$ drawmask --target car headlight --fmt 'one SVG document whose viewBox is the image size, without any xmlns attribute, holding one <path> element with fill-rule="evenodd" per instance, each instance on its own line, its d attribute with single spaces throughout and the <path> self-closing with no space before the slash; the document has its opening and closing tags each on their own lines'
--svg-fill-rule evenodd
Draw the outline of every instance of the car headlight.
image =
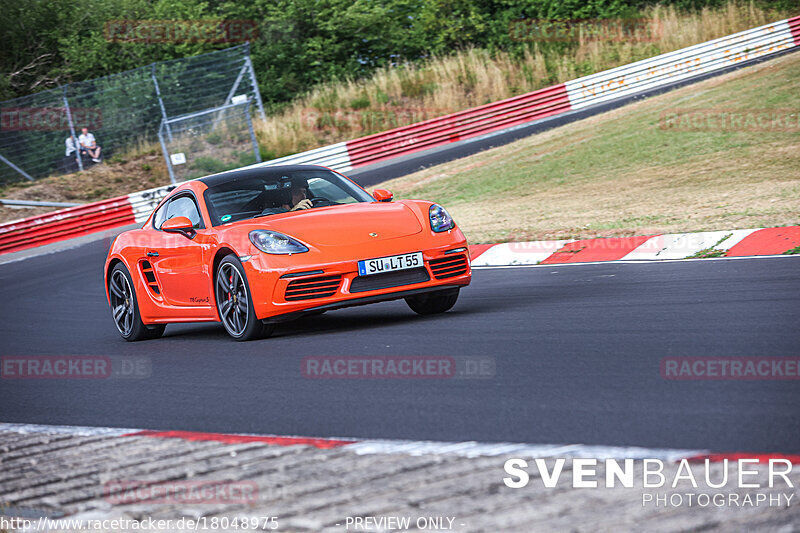
<svg viewBox="0 0 800 533">
<path fill-rule="evenodd" d="M 442 232 L 450 230 L 454 228 L 455 224 L 453 219 L 444 207 L 437 204 L 430 205 L 429 212 L 430 223 L 431 229 L 435 232 Z"/>
<path fill-rule="evenodd" d="M 291 237 L 274 231 L 262 230 L 254 230 L 249 233 L 249 237 L 252 243 L 261 251 L 270 254 L 279 254 L 283 255 L 306 252 L 310 250 L 304 245 Z"/>
</svg>

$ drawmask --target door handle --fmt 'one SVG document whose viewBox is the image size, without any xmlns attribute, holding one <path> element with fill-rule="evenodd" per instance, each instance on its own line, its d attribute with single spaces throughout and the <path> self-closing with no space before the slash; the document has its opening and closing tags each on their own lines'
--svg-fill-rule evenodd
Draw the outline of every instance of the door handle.
<svg viewBox="0 0 800 533">
<path fill-rule="evenodd" d="M 158 257 L 159 255 L 157 251 L 150 251 L 145 254 L 149 257 Z"/>
</svg>

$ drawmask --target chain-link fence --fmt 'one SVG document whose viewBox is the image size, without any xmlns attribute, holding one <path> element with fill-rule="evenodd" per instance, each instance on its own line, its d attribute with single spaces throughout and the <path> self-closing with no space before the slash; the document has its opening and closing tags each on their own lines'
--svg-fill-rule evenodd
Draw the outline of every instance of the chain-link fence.
<svg viewBox="0 0 800 533">
<path fill-rule="evenodd" d="M 170 116 L 178 116 L 225 105 L 244 99 L 256 106 L 262 118 L 263 108 L 249 54 L 249 44 L 238 46 L 193 57 L 161 62 L 110 76 L 72 84 L 0 103 L 0 184 L 27 179 L 32 180 L 54 174 L 74 171 L 94 163 L 87 153 L 81 158 L 77 150 L 69 151 L 70 135 L 78 139 L 84 126 L 93 135 L 104 159 L 122 151 L 157 143 L 160 124 Z"/>
<path fill-rule="evenodd" d="M 182 181 L 255 163 L 261 161 L 260 154 L 250 114 L 251 102 L 246 98 L 239 102 L 203 111 L 163 120 L 158 134 L 172 182 Z"/>
</svg>

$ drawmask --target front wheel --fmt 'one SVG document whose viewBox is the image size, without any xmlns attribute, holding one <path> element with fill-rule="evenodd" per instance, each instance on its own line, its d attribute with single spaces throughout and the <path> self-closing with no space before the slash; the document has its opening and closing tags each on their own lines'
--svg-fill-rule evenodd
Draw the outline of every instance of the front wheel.
<svg viewBox="0 0 800 533">
<path fill-rule="evenodd" d="M 263 324 L 256 316 L 249 287 L 243 266 L 235 254 L 231 254 L 223 258 L 217 269 L 215 284 L 215 293 L 218 312 L 221 320 L 228 334 L 238 341 L 246 341 L 267 336 L 271 333 L 274 326 Z"/>
<path fill-rule="evenodd" d="M 165 324 L 153 325 L 145 325 L 142 321 L 138 307 L 138 303 L 129 271 L 122 263 L 118 263 L 112 270 L 109 279 L 109 291 L 112 314 L 115 324 L 121 336 L 127 341 L 134 341 L 157 338 L 161 336 L 165 329 Z"/>
<path fill-rule="evenodd" d="M 409 307 L 415 312 L 421 315 L 428 315 L 446 312 L 454 306 L 459 296 L 459 288 L 431 292 L 413 296 L 406 297 L 405 300 Z"/>
</svg>

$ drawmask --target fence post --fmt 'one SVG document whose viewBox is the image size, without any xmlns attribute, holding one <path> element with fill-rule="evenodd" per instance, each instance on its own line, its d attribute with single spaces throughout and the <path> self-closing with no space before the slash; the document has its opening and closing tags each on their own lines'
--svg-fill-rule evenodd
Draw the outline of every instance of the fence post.
<svg viewBox="0 0 800 533">
<path fill-rule="evenodd" d="M 14 170 L 30 181 L 34 181 L 34 179 L 24 171 L 12 163 L 0 154 L 0 161 L 4 162 L 6 164 Z"/>
<path fill-rule="evenodd" d="M 172 184 L 176 184 L 175 174 L 171 162 L 170 155 L 163 137 L 163 130 L 166 123 L 166 119 L 161 122 L 158 132 L 158 137 L 161 145 L 168 171 L 170 179 Z"/>
<path fill-rule="evenodd" d="M 224 105 L 226 105 L 230 103 L 242 80 L 244 73 L 250 69 L 247 63 L 245 63 L 239 73 L 236 79 L 225 100 Z"/>
<path fill-rule="evenodd" d="M 262 161 L 260 154 L 260 151 L 257 140 L 252 123 L 249 108 L 249 101 L 245 108 L 245 114 L 254 151 L 255 158 L 257 163 L 261 163 Z"/>
<path fill-rule="evenodd" d="M 151 66 L 151 78 L 153 82 L 155 90 L 160 107 L 163 121 L 162 125 L 166 124 L 167 133 L 170 141 L 172 141 L 172 136 L 170 128 L 167 122 L 167 116 L 156 75 L 156 65 L 154 62 Z"/>
<path fill-rule="evenodd" d="M 250 56 L 250 52 L 249 41 L 245 45 L 245 61 L 248 68 L 252 86 L 256 97 L 256 101 L 260 114 L 262 120 L 266 120 L 265 114 L 258 84 L 255 75 L 254 70 Z"/>
<path fill-rule="evenodd" d="M 80 146 L 75 130 L 67 97 L 67 87 L 66 85 L 62 87 L 62 97 L 68 120 L 70 132 L 76 152 L 76 159 L 79 170 L 84 171 L 80 151 Z"/>
</svg>

